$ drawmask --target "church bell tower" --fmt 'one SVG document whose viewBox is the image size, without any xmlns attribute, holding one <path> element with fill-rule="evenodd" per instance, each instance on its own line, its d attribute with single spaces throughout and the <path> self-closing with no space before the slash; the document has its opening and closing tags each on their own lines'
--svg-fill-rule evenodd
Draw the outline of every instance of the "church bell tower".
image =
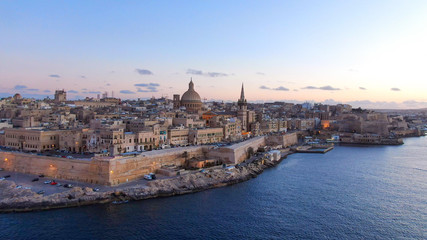
<svg viewBox="0 0 427 240">
<path fill-rule="evenodd" d="M 245 99 L 244 92 L 244 87 L 242 82 L 242 85 L 240 99 L 238 101 L 239 110 L 247 110 L 247 100 Z"/>
<path fill-rule="evenodd" d="M 242 82 L 242 85 L 240 98 L 237 103 L 238 105 L 238 110 L 237 115 L 242 124 L 242 131 L 246 132 L 247 130 L 248 132 L 248 117 L 247 104 L 247 100 L 245 99 L 244 92 L 244 87 Z"/>
</svg>

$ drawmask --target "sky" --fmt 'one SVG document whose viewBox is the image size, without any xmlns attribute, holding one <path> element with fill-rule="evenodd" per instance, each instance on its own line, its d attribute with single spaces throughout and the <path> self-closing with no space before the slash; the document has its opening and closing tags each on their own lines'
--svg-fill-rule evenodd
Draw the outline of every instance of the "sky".
<svg viewBox="0 0 427 240">
<path fill-rule="evenodd" d="M 375 108 L 427 108 L 427 1 L 389 1 L 345 1 L 242 1 L 94 1 L 16 1 L 2 0 L 0 4 L 0 97 L 7 97 L 19 92 L 25 97 L 52 97 L 55 89 L 66 89 L 68 99 L 92 97 L 105 92 L 124 99 L 159 97 L 185 93 L 191 77 L 195 85 L 195 89 L 203 99 L 212 100 L 236 101 L 240 95 L 240 87 L 244 83 L 246 99 L 251 102 L 279 101 L 298 102 L 349 103 L 356 107 Z"/>
</svg>

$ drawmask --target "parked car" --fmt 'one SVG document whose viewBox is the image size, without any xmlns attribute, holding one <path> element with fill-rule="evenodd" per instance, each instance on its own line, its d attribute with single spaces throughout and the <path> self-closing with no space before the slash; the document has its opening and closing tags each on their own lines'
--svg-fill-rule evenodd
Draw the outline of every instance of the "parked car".
<svg viewBox="0 0 427 240">
<path fill-rule="evenodd" d="M 67 156 L 68 159 L 73 159 L 73 156 Z"/>
<path fill-rule="evenodd" d="M 149 180 L 155 180 L 156 179 L 156 175 L 154 173 L 150 173 L 146 175 L 144 175 L 144 179 Z"/>
<path fill-rule="evenodd" d="M 39 178 L 36 178 L 32 179 L 32 183 L 33 182 L 39 181 Z"/>
<path fill-rule="evenodd" d="M 18 185 L 17 184 L 16 189 L 21 189 L 22 187 L 22 185 Z"/>
<path fill-rule="evenodd" d="M 58 183 L 57 186 L 58 187 L 62 186 L 62 184 Z"/>
<path fill-rule="evenodd" d="M 58 183 L 54 181 L 51 181 L 50 185 L 57 185 Z"/>
<path fill-rule="evenodd" d="M 37 194 L 41 194 L 40 195 L 45 193 L 45 191 L 43 190 L 41 190 L 37 192 Z"/>
<path fill-rule="evenodd" d="M 42 174 L 40 174 L 39 177 L 41 178 L 46 177 Z"/>
<path fill-rule="evenodd" d="M 74 186 L 71 184 L 64 184 L 64 187 L 67 188 L 72 188 Z"/>
<path fill-rule="evenodd" d="M 0 171 L 4 171 L 4 168 L 0 168 Z"/>
<path fill-rule="evenodd" d="M 10 178 L 12 176 L 10 175 L 5 175 L 4 178 Z"/>
<path fill-rule="evenodd" d="M 2 177 L 1 176 L 0 181 L 5 180 L 5 179 L 6 178 Z"/>
<path fill-rule="evenodd" d="M 98 188 L 93 188 L 93 191 L 96 192 L 100 191 L 100 189 Z"/>
<path fill-rule="evenodd" d="M 48 180 L 43 183 L 45 184 L 49 184 L 53 181 L 50 180 Z"/>
</svg>

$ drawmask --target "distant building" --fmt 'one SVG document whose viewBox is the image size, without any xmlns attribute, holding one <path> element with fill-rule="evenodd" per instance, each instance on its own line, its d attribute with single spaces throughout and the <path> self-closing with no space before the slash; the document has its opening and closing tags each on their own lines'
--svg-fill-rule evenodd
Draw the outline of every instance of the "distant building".
<svg viewBox="0 0 427 240">
<path fill-rule="evenodd" d="M 22 96 L 18 93 L 17 93 L 13 96 L 12 101 L 18 101 L 22 99 Z"/>
<path fill-rule="evenodd" d="M 173 97 L 173 105 L 174 109 L 178 109 L 180 106 L 180 95 L 178 94 L 174 94 Z"/>
<path fill-rule="evenodd" d="M 66 100 L 66 94 L 65 90 L 56 90 L 55 93 L 54 98 L 55 96 L 55 102 L 59 103 L 60 102 L 65 102 Z"/>
</svg>

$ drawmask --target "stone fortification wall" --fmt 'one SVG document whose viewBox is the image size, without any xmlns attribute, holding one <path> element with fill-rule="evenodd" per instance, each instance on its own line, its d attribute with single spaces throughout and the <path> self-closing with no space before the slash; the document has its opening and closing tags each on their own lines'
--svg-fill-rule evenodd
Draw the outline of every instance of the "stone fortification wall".
<svg viewBox="0 0 427 240">
<path fill-rule="evenodd" d="M 383 136 L 389 136 L 389 129 L 388 131 L 389 123 L 386 121 L 363 121 L 361 125 L 361 134 L 365 134 L 368 133 L 373 134 L 377 134 Z"/>
<path fill-rule="evenodd" d="M 218 148 L 219 149 L 213 149 L 209 151 L 208 156 L 210 158 L 215 158 L 219 159 L 225 163 L 236 164 L 240 163 L 247 159 L 249 153 L 251 148 L 253 152 L 256 152 L 258 148 L 266 145 L 265 138 L 264 136 L 261 136 L 230 146 Z"/>
<path fill-rule="evenodd" d="M 102 157 L 83 160 L 42 156 L 22 153 L 10 152 L 0 152 L 0 167 L 9 171 L 13 171 L 31 174 L 43 174 L 47 177 L 58 179 L 64 179 L 92 183 L 108 185 L 114 185 L 141 178 L 146 174 L 155 171 L 164 165 L 174 165 L 179 166 L 183 165 L 185 161 L 194 157 L 198 158 L 202 158 L 206 155 L 207 147 L 196 146 L 192 147 L 178 148 L 146 152 L 136 156 L 118 157 L 113 158 L 109 157 Z"/>
<path fill-rule="evenodd" d="M 43 174 L 46 176 L 57 179 L 65 179 L 93 183 L 108 185 L 114 185 L 142 178 L 146 174 L 153 172 L 165 165 L 170 165 L 181 166 L 188 160 L 193 158 L 204 159 L 210 158 L 219 159 L 225 163 L 230 163 L 235 164 L 240 163 L 246 159 L 250 152 L 256 152 L 258 148 L 266 145 L 266 137 L 260 136 L 231 146 L 215 149 L 199 146 L 176 148 L 145 152 L 139 155 L 133 156 L 102 157 L 83 160 L 84 159 L 73 159 L 52 157 L 21 153 L 9 152 L 0 152 L 0 167 L 10 171 L 34 174 Z M 293 142 L 293 136 L 289 137 L 282 137 L 284 142 Z"/>
<path fill-rule="evenodd" d="M 293 132 L 295 133 L 289 133 L 282 135 L 276 135 L 268 136 L 266 139 L 266 144 L 270 146 L 275 146 L 280 145 L 283 147 L 288 147 L 294 145 L 298 143 L 298 140 L 297 133 Z"/>
<path fill-rule="evenodd" d="M 0 168 L 3 168 L 9 171 L 13 171 L 31 174 L 43 174 L 48 177 L 58 179 L 65 179 L 85 182 L 103 184 L 108 184 L 109 162 L 101 159 L 89 159 L 85 160 L 61 158 L 35 155 L 22 153 L 8 152 L 0 152 Z"/>
<path fill-rule="evenodd" d="M 134 157 L 116 157 L 110 161 L 110 176 L 109 181 L 111 185 L 115 185 L 129 181 L 139 179 L 143 177 L 143 175 L 153 172 L 165 165 L 171 165 L 182 166 L 186 160 L 193 158 L 204 158 L 206 154 L 207 148 L 200 146 L 177 148 L 146 152 Z"/>
</svg>

